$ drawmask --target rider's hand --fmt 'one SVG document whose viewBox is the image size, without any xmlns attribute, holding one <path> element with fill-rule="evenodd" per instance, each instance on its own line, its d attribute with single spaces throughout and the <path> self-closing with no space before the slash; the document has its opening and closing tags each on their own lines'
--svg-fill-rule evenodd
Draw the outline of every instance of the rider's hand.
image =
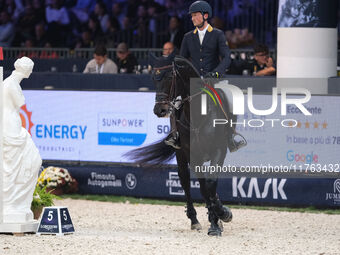
<svg viewBox="0 0 340 255">
<path fill-rule="evenodd" d="M 217 72 L 217 71 L 215 72 L 210 72 L 205 75 L 204 78 L 216 78 L 214 79 L 219 78 L 222 76 Z"/>
</svg>

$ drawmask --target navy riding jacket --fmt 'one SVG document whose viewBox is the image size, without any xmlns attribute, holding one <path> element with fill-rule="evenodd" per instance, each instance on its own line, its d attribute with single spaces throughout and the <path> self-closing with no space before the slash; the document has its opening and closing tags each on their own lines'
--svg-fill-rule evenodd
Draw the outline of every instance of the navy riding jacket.
<svg viewBox="0 0 340 255">
<path fill-rule="evenodd" d="M 185 34 L 182 42 L 180 51 L 180 55 L 190 60 L 194 66 L 199 72 L 203 77 L 206 73 L 213 72 L 218 72 L 224 75 L 231 62 L 230 57 L 230 51 L 225 37 L 222 31 L 213 27 L 208 24 L 208 28 L 206 32 L 201 46 L 200 42 L 199 37 L 196 27 L 196 29 Z"/>
</svg>

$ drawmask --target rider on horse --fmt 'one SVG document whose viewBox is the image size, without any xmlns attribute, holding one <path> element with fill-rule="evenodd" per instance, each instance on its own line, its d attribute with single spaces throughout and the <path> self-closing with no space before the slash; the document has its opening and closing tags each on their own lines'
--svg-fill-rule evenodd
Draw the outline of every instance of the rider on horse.
<svg viewBox="0 0 340 255">
<path fill-rule="evenodd" d="M 197 1 L 192 3 L 189 10 L 193 24 L 196 28 L 192 31 L 186 33 L 181 44 L 180 55 L 188 59 L 190 59 L 193 65 L 200 73 L 201 77 L 208 78 L 218 78 L 223 75 L 230 64 L 230 53 L 225 36 L 221 30 L 212 27 L 207 21 L 212 15 L 212 8 L 206 1 Z M 171 146 L 176 149 L 180 149 L 180 145 L 179 138 L 176 126 L 175 116 L 172 113 L 171 118 L 172 131 L 165 141 L 166 144 Z M 234 138 L 237 134 L 232 126 L 231 126 L 228 138 L 228 147 L 231 153 L 246 145 L 246 141 L 235 141 Z"/>
</svg>

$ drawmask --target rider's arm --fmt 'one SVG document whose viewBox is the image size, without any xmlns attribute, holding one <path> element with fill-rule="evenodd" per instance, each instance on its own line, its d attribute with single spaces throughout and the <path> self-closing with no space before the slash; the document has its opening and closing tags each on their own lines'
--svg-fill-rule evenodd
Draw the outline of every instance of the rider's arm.
<svg viewBox="0 0 340 255">
<path fill-rule="evenodd" d="M 221 60 L 219 64 L 215 69 L 214 71 L 216 71 L 221 74 L 225 74 L 226 71 L 229 67 L 231 62 L 230 55 L 230 51 L 225 37 L 222 31 L 218 31 L 221 33 L 218 33 L 218 53 Z"/>
<path fill-rule="evenodd" d="M 188 44 L 188 34 L 186 34 L 183 39 L 182 42 L 180 51 L 180 55 L 186 58 L 189 58 L 190 56 L 190 54 Z"/>
</svg>

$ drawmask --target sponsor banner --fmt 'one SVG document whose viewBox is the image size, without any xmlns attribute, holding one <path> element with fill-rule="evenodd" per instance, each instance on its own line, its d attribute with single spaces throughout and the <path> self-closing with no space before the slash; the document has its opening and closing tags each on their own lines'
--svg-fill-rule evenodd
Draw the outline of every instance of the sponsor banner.
<svg viewBox="0 0 340 255">
<path fill-rule="evenodd" d="M 99 113 L 98 118 L 98 144 L 101 145 L 133 146 L 138 146 L 143 144 L 147 136 L 147 113 Z"/>
<path fill-rule="evenodd" d="M 219 179 L 217 192 L 223 202 L 241 203 L 303 206 L 313 206 L 340 207 L 340 179 L 298 179 L 242 177 L 235 177 Z M 185 200 L 184 192 L 180 184 L 177 169 L 151 169 L 128 167 L 105 167 L 93 166 L 79 167 L 71 166 L 67 168 L 75 179 L 76 178 L 79 184 L 79 192 L 83 194 L 109 194 L 127 196 L 159 198 Z M 203 200 L 200 193 L 200 183 L 195 179 L 190 179 L 191 193 L 193 199 L 201 201 Z"/>
<path fill-rule="evenodd" d="M 112 162 L 129 162 L 122 155 L 130 150 L 153 143 L 165 137 L 170 131 L 169 118 L 156 118 L 153 112 L 155 93 L 125 92 L 92 92 L 70 91 L 24 91 L 26 104 L 21 110 L 22 123 L 30 133 L 44 160 L 66 160 Z M 239 167 L 265 164 L 278 165 L 293 165 L 297 170 L 305 169 L 305 164 L 315 164 L 315 167 L 332 169 L 339 172 L 340 138 L 340 119 L 336 109 L 340 109 L 340 97 L 328 96 L 312 96 L 311 100 L 305 105 L 311 116 L 306 116 L 294 105 L 287 105 L 285 117 L 281 115 L 281 107 L 278 106 L 273 114 L 265 116 L 254 115 L 245 107 L 245 114 L 238 117 L 237 131 L 247 139 L 248 145 L 236 152 L 227 154 L 224 164 Z M 272 95 L 253 95 L 253 102 L 255 109 L 267 109 L 271 107 Z M 176 164 L 175 160 L 170 163 Z"/>
<path fill-rule="evenodd" d="M 153 113 L 155 93 L 115 92 L 92 92 L 70 91 L 24 91 L 26 105 L 20 110 L 23 125 L 30 133 L 44 160 L 67 160 L 113 162 L 128 162 L 122 155 L 132 149 L 155 142 L 165 137 L 170 130 L 169 118 L 157 118 Z"/>
<path fill-rule="evenodd" d="M 340 97 L 320 96 L 312 96 L 310 101 L 304 104 L 305 108 L 312 114 L 309 116 L 304 115 L 299 108 L 294 105 L 286 105 L 286 115 L 282 116 L 282 109 L 278 106 L 276 111 L 272 115 L 263 116 L 255 115 L 246 109 L 244 115 L 239 115 L 238 117 L 236 130 L 244 136 L 248 142 L 247 146 L 234 153 L 228 153 L 225 159 L 224 165 L 231 165 L 239 167 L 248 166 L 289 166 L 291 170 L 305 170 L 308 165 L 317 168 L 326 169 L 335 172 L 340 172 L 339 166 L 340 144 L 340 119 L 335 110 L 340 106 Z M 255 95 L 253 100 L 255 109 L 269 109 L 272 102 L 271 96 L 265 95 Z"/>
</svg>

